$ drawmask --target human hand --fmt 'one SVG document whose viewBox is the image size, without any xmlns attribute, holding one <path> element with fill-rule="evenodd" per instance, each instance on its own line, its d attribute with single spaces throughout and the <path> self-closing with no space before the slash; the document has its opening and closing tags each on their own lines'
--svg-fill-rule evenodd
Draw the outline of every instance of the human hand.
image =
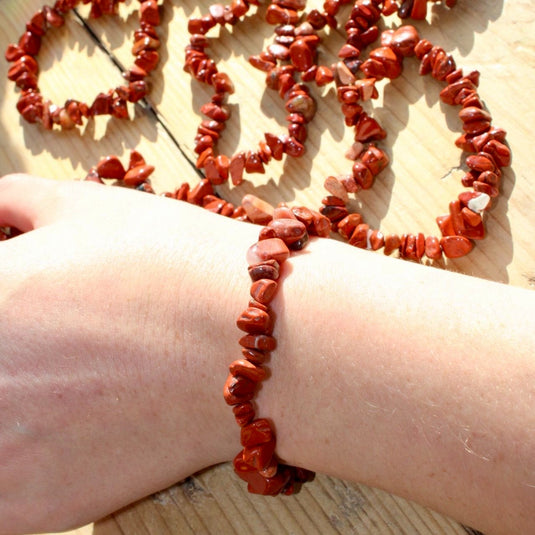
<svg viewBox="0 0 535 535">
<path fill-rule="evenodd" d="M 252 243 L 256 230 L 249 225 L 235 223 L 180 202 L 118 188 L 80 182 L 58 182 L 21 175 L 0 178 L 0 226 L 14 226 L 25 233 L 0 244 L 0 504 L 0 534 L 58 530 L 92 521 L 126 504 L 169 485 L 206 466 L 231 458 L 240 446 L 221 393 L 230 355 L 220 348 L 234 348 L 234 296 L 246 295 L 248 282 L 241 277 L 245 243 Z M 208 265 L 207 244 L 221 265 Z M 229 233 L 226 224 L 234 225 Z"/>
</svg>

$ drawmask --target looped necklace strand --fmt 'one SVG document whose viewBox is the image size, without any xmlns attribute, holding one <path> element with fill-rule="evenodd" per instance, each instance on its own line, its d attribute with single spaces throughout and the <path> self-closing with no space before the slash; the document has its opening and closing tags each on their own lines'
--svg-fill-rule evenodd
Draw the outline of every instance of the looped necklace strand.
<svg viewBox="0 0 535 535">
<path fill-rule="evenodd" d="M 324 13 L 314 9 L 302 17 L 300 13 L 306 6 L 306 0 L 272 1 L 266 11 L 266 22 L 276 26 L 274 42 L 261 54 L 248 58 L 251 64 L 267 74 L 266 83 L 269 88 L 278 91 L 288 113 L 288 135 L 277 136 L 266 132 L 255 150 L 241 151 L 230 157 L 215 153 L 217 142 L 230 116 L 230 110 L 225 104 L 228 95 L 235 91 L 228 74 L 219 71 L 215 62 L 207 55 L 210 42 L 206 34 L 217 25 L 236 25 L 248 12 L 251 5 L 258 6 L 258 2 L 234 2 L 231 6 L 213 5 L 206 16 L 190 18 L 188 25 L 190 43 L 186 48 L 184 69 L 197 80 L 213 87 L 215 92 L 210 102 L 201 107 L 201 111 L 207 118 L 200 123 L 195 140 L 195 151 L 198 155 L 197 165 L 214 184 L 224 183 L 230 177 L 235 186 L 243 182 L 243 173 L 265 173 L 264 167 L 272 159 L 281 160 L 284 154 L 293 157 L 301 157 L 305 151 L 304 143 L 307 137 L 307 125 L 315 115 L 317 105 L 305 83 L 314 81 L 319 87 L 336 80 L 337 85 L 356 84 L 363 94 L 367 94 L 370 84 L 366 82 L 356 82 L 356 75 L 361 64 L 359 56 L 363 48 L 377 39 L 379 31 L 376 25 L 382 14 L 391 14 L 397 10 L 400 15 L 424 18 L 427 1 L 405 2 L 400 7 L 394 2 L 379 0 L 367 0 L 356 2 L 344 26 L 347 36 L 346 44 L 339 51 L 340 61 L 331 67 L 316 65 L 317 49 L 321 40 L 317 32 L 326 27 L 337 28 L 336 16 L 343 5 L 351 3 L 351 0 L 330 0 L 324 3 Z M 374 119 L 360 112 L 357 128 L 367 133 L 372 129 L 384 134 Z M 295 78 L 300 76 L 301 84 Z"/>
<path fill-rule="evenodd" d="M 103 15 L 113 15 L 117 13 L 119 4 L 126 0 L 57 0 L 52 7 L 47 5 L 35 13 L 26 25 L 26 30 L 17 43 L 9 45 L 5 53 L 6 60 L 12 63 L 7 76 L 21 91 L 17 106 L 19 113 L 28 123 L 40 123 L 45 129 L 50 130 L 56 125 L 65 130 L 83 126 L 85 120 L 101 115 L 109 115 L 121 119 L 128 119 L 128 111 L 127 102 L 136 103 L 146 96 L 148 92 L 147 76 L 156 68 L 159 61 L 158 49 L 161 44 L 155 29 L 160 23 L 159 8 L 156 0 L 141 0 L 139 7 L 139 28 L 135 31 L 132 52 L 135 59 L 132 67 L 124 74 L 127 84 L 118 86 L 105 92 L 99 93 L 91 104 L 72 99 L 68 99 L 63 106 L 57 106 L 43 96 L 38 85 L 39 67 L 37 59 L 42 39 L 51 27 L 60 27 L 64 25 L 66 14 L 80 4 L 91 4 L 90 17 L 97 18 Z"/>
<path fill-rule="evenodd" d="M 271 3 L 266 10 L 266 22 L 276 25 L 274 42 L 263 53 L 249 57 L 250 64 L 266 73 L 266 84 L 283 98 L 288 115 L 288 136 L 265 133 L 256 150 L 241 151 L 230 157 L 214 152 L 231 113 L 224 102 L 235 89 L 228 75 L 219 71 L 214 61 L 208 55 L 209 41 L 205 34 L 217 25 L 236 24 L 256 2 L 235 2 L 231 6 L 213 5 L 208 15 L 190 19 L 188 26 L 191 37 L 186 52 L 184 70 L 203 83 L 211 85 L 216 90 L 210 101 L 200 109 L 206 117 L 198 128 L 196 138 L 197 167 L 203 170 L 208 181 L 214 185 L 222 184 L 230 178 L 235 186 L 243 183 L 244 173 L 262 173 L 271 159 L 281 160 L 284 155 L 299 157 L 304 154 L 307 135 L 306 125 L 315 117 L 316 105 L 306 84 L 311 81 L 320 86 L 335 82 L 345 124 L 355 129 L 355 142 L 346 155 L 354 161 L 351 174 L 326 177 L 324 184 L 328 192 L 319 211 L 324 219 L 308 214 L 308 220 L 315 222 L 317 235 L 326 236 L 333 230 L 356 246 L 375 250 L 384 248 L 385 255 L 397 250 L 402 258 L 420 261 L 425 256 L 431 260 L 464 256 L 473 248 L 473 241 L 484 238 L 483 214 L 497 195 L 502 168 L 510 164 L 510 151 L 504 143 L 505 131 L 491 127 L 491 116 L 485 109 L 477 93 L 479 73 L 463 74 L 449 53 L 420 38 L 413 26 L 383 32 L 380 46 L 371 51 L 365 62 L 361 56 L 362 50 L 379 36 L 377 24 L 382 14 L 395 12 L 392 3 L 381 0 L 356 0 L 345 24 L 346 41 L 339 51 L 339 61 L 331 67 L 316 65 L 317 50 L 320 40 L 317 32 L 326 26 L 336 27 L 338 10 L 347 0 L 325 2 L 323 14 L 315 10 L 301 16 L 305 1 L 279 0 Z M 388 155 L 375 144 L 386 137 L 386 133 L 376 120 L 364 111 L 361 103 L 378 97 L 376 82 L 384 78 L 394 79 L 401 74 L 403 58 L 413 55 L 421 60 L 420 74 L 431 74 L 435 79 L 449 84 L 441 93 L 442 102 L 463 107 L 459 114 L 465 133 L 455 142 L 462 150 L 479 153 L 465 158 L 469 171 L 462 181 L 463 185 L 470 188 L 449 204 L 449 213 L 436 218 L 442 237 L 426 236 L 422 233 L 391 234 L 386 236 L 364 223 L 360 214 L 347 211 L 348 194 L 372 187 L 375 178 L 389 163 Z M 251 220 L 261 222 L 270 214 L 263 201 L 246 196 L 243 207 Z M 413 2 L 411 8 L 422 19 L 421 2 Z M 407 2 L 397 9 L 406 15 Z"/>
</svg>

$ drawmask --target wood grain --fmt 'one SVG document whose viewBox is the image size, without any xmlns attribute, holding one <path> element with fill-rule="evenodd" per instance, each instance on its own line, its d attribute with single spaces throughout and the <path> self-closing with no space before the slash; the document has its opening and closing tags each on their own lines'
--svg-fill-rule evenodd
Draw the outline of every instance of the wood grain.
<svg viewBox="0 0 535 535">
<path fill-rule="evenodd" d="M 465 70 L 478 69 L 481 73 L 480 93 L 493 117 L 493 124 L 506 128 L 515 161 L 503 175 L 502 194 L 485 221 L 488 235 L 466 259 L 433 263 L 437 267 L 527 288 L 535 286 L 535 265 L 532 173 L 535 168 L 535 152 L 532 146 L 535 113 L 531 99 L 535 82 L 535 18 L 530 0 L 460 0 L 453 11 L 435 4 L 427 20 L 416 24 L 422 35 L 445 48 Z M 70 533 L 80 535 L 195 533 L 241 534 L 329 533 L 436 535 L 464 534 L 470 531 L 429 510 L 383 492 L 320 475 L 296 497 L 267 499 L 248 495 L 227 466 L 221 464 L 94 524 Z M 186 20 L 194 13 L 206 13 L 210 1 L 162 1 L 161 64 L 152 77 L 152 92 L 145 102 L 131 108 L 132 122 L 96 118 L 81 131 L 49 132 L 21 121 L 15 109 L 18 93 L 6 79 L 7 63 L 0 64 L 0 174 L 23 171 L 59 179 L 80 177 L 104 155 L 117 154 L 126 160 L 131 149 L 136 148 L 157 168 L 153 181 L 157 191 L 169 190 L 186 180 L 193 184 L 198 178 L 194 165 L 193 139 L 200 119 L 199 109 L 211 94 L 183 72 L 183 49 L 187 42 Z M 352 199 L 351 206 L 360 210 L 369 224 L 386 232 L 436 232 L 435 217 L 447 212 L 448 204 L 461 190 L 462 156 L 453 143 L 461 128 L 456 110 L 439 103 L 440 83 L 418 76 L 416 61 L 406 60 L 404 74 L 393 82 L 381 83 L 382 97 L 373 103 L 373 112 L 389 134 L 384 144 L 393 164 L 379 176 L 374 187 Z M 136 1 L 121 7 L 120 17 L 89 21 L 85 7 L 62 28 L 48 32 L 40 56 L 42 92 L 60 104 L 68 97 L 91 101 L 97 93 L 121 83 L 121 67 L 131 64 L 131 35 L 137 23 Z M 270 164 L 265 175 L 256 175 L 241 188 L 219 187 L 221 196 L 237 204 L 245 192 L 254 192 L 273 203 L 283 201 L 318 206 L 324 194 L 322 184 L 326 175 L 350 172 L 351 163 L 343 156 L 352 141 L 351 130 L 344 127 L 334 89 L 314 90 L 319 112 L 310 127 L 306 154 L 302 159 Z M 235 81 L 236 93 L 229 102 L 233 114 L 219 147 L 226 153 L 255 147 L 265 131 L 284 132 L 285 114 L 278 96 L 265 88 L 264 75 L 249 66 L 247 56 L 259 52 L 270 39 L 272 29 L 262 22 L 263 8 L 233 28 L 219 31 L 210 52 Z M 41 0 L 3 0 L 0 37 L 1 46 L 17 40 L 29 18 L 41 5 Z M 321 48 L 321 61 L 332 62 L 343 37 L 333 30 Z M 317 0 L 310 7 L 322 7 Z"/>
</svg>

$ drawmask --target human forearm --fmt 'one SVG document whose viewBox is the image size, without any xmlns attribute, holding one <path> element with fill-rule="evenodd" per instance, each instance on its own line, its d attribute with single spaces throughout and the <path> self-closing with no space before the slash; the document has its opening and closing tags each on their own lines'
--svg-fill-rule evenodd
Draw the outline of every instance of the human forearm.
<svg viewBox="0 0 535 535">
<path fill-rule="evenodd" d="M 345 478 L 377 486 L 428 505 L 489 533 L 529 532 L 535 508 L 535 414 L 532 408 L 535 390 L 533 294 L 493 283 L 389 259 L 326 241 L 312 243 L 307 253 L 292 260 L 292 273 L 284 282 L 278 317 L 279 349 L 272 368 L 273 376 L 261 393 L 260 406 L 272 403 L 278 434 L 278 452 L 290 462 Z"/>
<path fill-rule="evenodd" d="M 91 184 L 55 183 L 22 177 L 0 180 L 0 225 L 14 225 L 28 233 L 2 244 L 0 303 L 0 399 L 4 401 L 0 443 L 0 455 L 10 461 L 0 468 L 0 534 L 57 529 L 92 520 L 209 465 L 232 458 L 239 450 L 239 431 L 221 393 L 230 362 L 240 356 L 236 318 L 250 297 L 245 252 L 258 236 L 258 227 L 229 220 L 183 203 Z M 258 416 L 272 418 L 277 432 L 277 453 L 289 463 L 379 487 L 426 504 L 489 533 L 530 532 L 534 507 L 534 345 L 533 293 L 390 259 L 329 240 L 316 240 L 285 263 L 282 284 L 273 303 L 278 344 L 269 361 L 270 377 L 257 392 Z"/>
</svg>

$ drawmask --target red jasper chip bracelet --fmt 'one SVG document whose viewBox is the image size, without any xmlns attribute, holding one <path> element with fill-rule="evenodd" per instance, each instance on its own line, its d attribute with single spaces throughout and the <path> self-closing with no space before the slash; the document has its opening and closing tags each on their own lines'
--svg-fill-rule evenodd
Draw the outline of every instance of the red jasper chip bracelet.
<svg viewBox="0 0 535 535">
<path fill-rule="evenodd" d="M 62 106 L 57 106 L 43 96 L 38 85 L 39 67 L 37 59 L 42 39 L 51 27 L 61 27 L 65 22 L 65 15 L 79 4 L 91 4 L 90 17 L 97 18 L 103 15 L 117 14 L 118 4 L 126 0 L 57 0 L 52 7 L 45 5 L 41 10 L 37 11 L 26 25 L 26 32 L 22 35 L 17 44 L 10 44 L 5 53 L 6 60 L 12 63 L 7 76 L 21 91 L 17 106 L 18 111 L 25 120 L 31 123 L 40 123 L 45 129 L 52 130 L 56 124 L 62 129 L 70 129 L 83 125 L 84 121 L 99 115 L 110 115 L 116 118 L 124 119 L 128 118 L 127 102 L 136 103 L 147 95 L 148 91 L 147 77 L 159 62 L 159 54 L 157 50 L 161 44 L 155 29 L 160 23 L 159 7 L 156 0 L 141 0 L 139 8 L 140 27 L 135 31 L 132 52 L 135 58 L 134 65 L 123 75 L 128 83 L 98 94 L 91 105 L 69 98 Z"/>
<path fill-rule="evenodd" d="M 308 238 L 306 225 L 298 220 L 293 211 L 287 207 L 279 207 L 274 211 L 272 220 L 260 231 L 259 241 L 250 247 L 247 255 L 249 276 L 252 280 L 249 303 L 237 319 L 237 327 L 245 333 L 239 340 L 243 356 L 230 364 L 228 377 L 224 387 L 224 396 L 226 403 L 232 406 L 235 419 L 241 430 L 241 443 L 243 448 L 234 459 L 234 469 L 238 476 L 247 482 L 249 492 L 264 495 L 291 494 L 297 490 L 299 485 L 313 478 L 314 472 L 280 463 L 275 453 L 276 439 L 272 423 L 267 418 L 255 418 L 255 409 L 252 403 L 257 385 L 266 378 L 265 362 L 276 344 L 273 334 L 274 322 L 270 307 L 276 294 L 281 270 L 291 251 L 301 249 L 306 245 Z"/>
</svg>

